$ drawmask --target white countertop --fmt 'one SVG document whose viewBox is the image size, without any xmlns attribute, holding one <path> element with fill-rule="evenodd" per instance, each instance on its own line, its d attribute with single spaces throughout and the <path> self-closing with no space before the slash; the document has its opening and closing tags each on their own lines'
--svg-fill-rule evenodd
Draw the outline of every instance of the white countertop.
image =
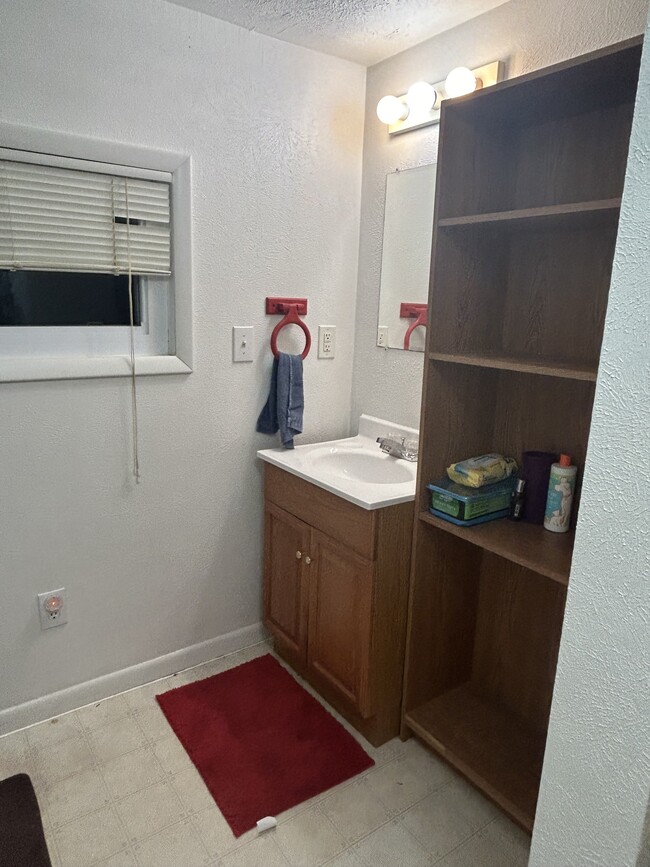
<svg viewBox="0 0 650 867">
<path fill-rule="evenodd" d="M 293 449 L 276 448 L 257 451 L 259 458 L 368 510 L 373 510 L 411 501 L 415 498 L 417 463 L 411 462 L 384 454 L 376 441 L 377 437 L 393 433 L 412 439 L 418 439 L 417 430 L 362 414 L 359 423 L 359 434 L 353 437 L 325 442 L 298 446 Z"/>
</svg>

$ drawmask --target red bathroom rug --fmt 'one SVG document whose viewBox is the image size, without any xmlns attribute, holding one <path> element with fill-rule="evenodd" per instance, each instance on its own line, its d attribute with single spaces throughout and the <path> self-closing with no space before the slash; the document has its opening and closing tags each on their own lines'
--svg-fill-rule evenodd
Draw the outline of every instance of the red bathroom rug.
<svg viewBox="0 0 650 867">
<path fill-rule="evenodd" d="M 168 721 L 189 755 L 236 837 L 256 826 L 258 820 L 268 815 L 275 816 L 371 767 L 374 763 L 357 742 L 271 655 L 265 655 L 227 671 L 155 697 Z"/>
</svg>

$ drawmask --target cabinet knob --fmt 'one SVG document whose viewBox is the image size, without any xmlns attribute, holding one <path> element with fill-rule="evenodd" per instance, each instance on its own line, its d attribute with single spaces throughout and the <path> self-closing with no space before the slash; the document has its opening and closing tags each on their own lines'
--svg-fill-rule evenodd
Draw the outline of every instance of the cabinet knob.
<svg viewBox="0 0 650 867">
<path fill-rule="evenodd" d="M 306 556 L 305 561 L 305 562 L 308 566 L 312 561 L 312 558 L 308 556 Z"/>
<path fill-rule="evenodd" d="M 302 552 L 298 550 L 296 553 L 296 559 L 300 560 L 302 557 Z"/>
</svg>

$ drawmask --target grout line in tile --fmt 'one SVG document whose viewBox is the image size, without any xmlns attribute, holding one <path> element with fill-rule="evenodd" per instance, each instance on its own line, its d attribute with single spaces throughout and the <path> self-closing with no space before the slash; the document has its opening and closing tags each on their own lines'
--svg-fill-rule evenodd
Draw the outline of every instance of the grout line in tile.
<svg viewBox="0 0 650 867">
<path fill-rule="evenodd" d="M 29 775 L 38 797 L 39 789 L 42 793 L 44 799 L 46 796 L 47 787 L 39 772 L 36 760 L 36 750 L 30 743 L 25 733 L 23 736 L 26 746 L 26 751 L 29 770 Z M 64 743 L 69 739 L 65 739 L 62 743 Z"/>
<path fill-rule="evenodd" d="M 42 722 L 33 724 L 21 730 L 25 733 L 27 743 L 31 746 L 28 735 L 29 731 L 40 726 L 52 725 L 54 720 L 60 721 L 62 717 L 70 717 L 74 716 L 77 720 L 76 731 L 77 734 L 83 730 L 81 722 L 76 716 L 76 709 L 67 712 L 59 716 L 56 716 Z M 75 737 L 75 732 L 74 732 L 57 742 L 57 746 L 67 742 Z"/>
<path fill-rule="evenodd" d="M 365 777 L 368 772 L 364 773 L 351 778 L 324 791 L 301 803 L 296 805 L 285 812 L 294 811 L 291 816 L 278 818 L 278 824 L 283 824 L 302 814 L 304 811 L 313 807 L 320 807 L 324 801 L 338 793 L 348 788 Z"/>
<path fill-rule="evenodd" d="M 161 739 L 167 735 L 162 735 L 158 738 L 154 739 L 147 731 L 141 720 L 137 711 L 133 711 L 133 715 L 132 717 L 138 729 L 141 733 L 144 739 L 147 746 L 151 746 Z M 170 730 L 173 734 L 173 730 L 170 725 Z"/>
<path fill-rule="evenodd" d="M 67 822 L 62 824 L 55 829 L 53 833 L 58 834 L 60 830 L 78 820 L 98 813 L 112 805 L 107 804 L 90 811 Z M 118 815 L 117 817 L 119 822 L 123 832 L 124 832 L 124 838 L 127 842 L 127 845 L 110 854 L 104 861 L 105 861 L 130 848 L 127 835 Z M 61 864 L 62 862 L 57 843 L 57 851 Z M 63 867 L 67 867 L 67 865 L 63 865 Z"/>
<path fill-rule="evenodd" d="M 175 789 L 173 789 L 175 795 L 182 810 L 182 814 L 180 818 L 171 821 L 151 834 L 149 834 L 141 839 L 133 843 L 129 837 L 129 845 L 134 846 L 143 843 L 168 829 L 189 819 L 198 837 L 198 830 L 191 820 L 193 815 L 188 812 Z M 164 781 L 159 781 L 139 790 L 135 793 L 131 793 L 119 799 L 115 800 L 115 806 L 130 797 L 134 794 L 138 794 L 146 791 L 163 782 L 169 782 L 165 779 Z M 116 808 L 117 816 L 121 819 Z"/>
<path fill-rule="evenodd" d="M 457 848 L 458 848 L 495 821 L 496 817 L 492 817 L 472 831 L 451 849 L 447 851 L 444 855 L 432 862 L 432 864 L 438 863 L 441 859 L 446 857 Z M 430 855 L 431 858 L 435 858 L 434 854 L 430 851 L 427 843 L 419 837 L 416 831 L 409 828 L 407 829 L 411 834 Z M 442 786 L 432 790 L 427 797 L 438 792 L 442 791 L 453 783 L 453 779 Z M 418 805 L 423 801 L 419 802 L 398 815 L 401 820 L 407 811 Z"/>
<path fill-rule="evenodd" d="M 347 843 L 347 838 L 343 833 L 335 824 L 325 812 L 321 809 L 322 800 L 319 803 L 315 805 L 315 808 L 322 818 L 324 818 L 329 825 L 333 828 L 336 833 L 346 844 L 342 850 L 334 857 L 339 857 L 346 848 L 348 848 Z"/>
<path fill-rule="evenodd" d="M 163 780 L 168 782 L 175 794 L 182 808 L 185 815 L 185 819 L 189 819 L 192 826 L 197 832 L 197 835 L 208 857 L 209 853 L 202 839 L 192 818 L 196 813 L 187 808 L 174 782 L 174 778 L 179 772 L 175 774 L 166 772 L 154 750 L 152 750 L 155 760 L 159 767 L 163 775 Z M 192 767 L 205 786 L 203 779 L 192 762 Z M 211 794 L 210 796 L 218 810 L 219 808 Z"/>
<path fill-rule="evenodd" d="M 352 849 L 355 844 L 349 844 L 342 850 L 331 858 L 324 862 L 320 867 L 327 867 L 335 861 L 343 856 L 347 852 Z"/>
<path fill-rule="evenodd" d="M 219 865 L 222 858 L 235 852 L 259 838 L 259 834 L 255 837 L 243 839 L 250 832 L 246 832 L 239 838 L 234 838 L 233 843 L 218 855 L 216 861 L 211 863 L 211 867 L 215 864 Z M 199 811 L 192 813 L 188 813 L 188 817 L 198 837 L 202 840 L 202 836 L 196 821 L 199 814 L 205 811 Z M 226 822 L 225 817 L 218 806 L 215 800 L 215 806 Z"/>
<path fill-rule="evenodd" d="M 197 839 L 205 854 L 206 860 L 206 864 L 213 864 L 210 860 L 211 855 L 197 830 L 196 826 L 192 821 L 192 816 L 189 814 L 181 818 L 172 822 L 150 835 L 139 840 L 134 844 L 132 844 L 133 852 L 137 863 L 140 864 L 140 860 L 137 856 L 137 852 L 136 847 L 141 845 L 170 829 L 178 825 L 189 823 L 195 833 Z"/>
<path fill-rule="evenodd" d="M 277 850 L 287 866 L 288 867 L 293 867 L 293 863 L 285 854 L 282 848 L 274 836 L 273 840 L 274 840 L 276 850 Z M 248 841 L 251 842 L 253 841 Z"/>
<path fill-rule="evenodd" d="M 477 829 L 467 837 L 439 858 L 432 861 L 432 866 L 439 863 L 451 854 L 469 841 L 496 821 L 498 817 L 493 817 L 492 819 Z"/>
<path fill-rule="evenodd" d="M 385 821 L 372 830 L 361 836 L 347 847 L 345 851 L 356 847 L 368 837 L 375 833 L 387 825 L 397 821 L 402 825 L 403 825 L 402 818 L 408 811 L 421 804 L 427 798 L 436 791 L 440 791 L 453 782 L 453 780 L 451 780 L 441 786 L 429 792 L 423 797 L 419 799 L 409 806 L 394 813 Z M 426 846 L 422 843 L 410 829 L 405 826 L 403 826 L 427 852 L 429 857 L 433 857 Z M 478 830 L 482 830 L 495 819 L 492 819 L 474 833 L 478 833 Z M 339 857 L 344 852 L 341 852 L 329 861 L 332 861 Z M 475 835 L 473 834 L 462 842 L 465 842 L 473 836 Z M 343 833 L 334 825 L 338 833 Z M 443 858 L 450 853 L 448 851 Z M 362 860 L 360 854 L 358 857 Z"/>
<path fill-rule="evenodd" d="M 135 862 L 137 865 L 137 859 L 135 853 L 130 845 L 126 845 L 128 846 L 111 855 L 101 861 L 96 863 L 93 867 L 101 867 L 106 864 L 117 856 L 128 852 L 132 855 Z M 67 865 L 61 865 L 61 867 L 67 867 Z"/>
<path fill-rule="evenodd" d="M 183 811 L 182 818 L 170 823 L 153 834 L 138 841 L 142 843 L 159 833 L 166 830 L 174 825 L 191 818 L 191 814 L 187 809 L 172 780 L 173 775 L 166 772 L 154 750 L 153 746 L 157 741 L 149 737 L 144 727 L 138 719 L 138 713 L 129 707 L 129 716 L 133 719 L 145 738 L 146 743 L 121 755 L 128 755 L 141 749 L 145 748 L 150 750 L 161 773 L 161 779 L 144 787 L 119 798 L 114 797 L 104 777 L 103 768 L 104 763 L 97 763 L 97 768 L 102 779 L 103 784 L 108 794 L 109 800 L 132 853 L 137 863 L 140 863 L 130 837 L 118 810 L 117 805 L 126 798 L 151 788 L 163 782 L 168 782 L 172 789 Z M 202 840 L 201 844 L 208 858 L 209 854 Z M 155 705 L 155 699 L 151 698 L 151 703 Z M 193 822 L 191 827 L 196 828 Z"/>
<path fill-rule="evenodd" d="M 39 781 L 43 783 L 42 789 L 45 797 L 50 787 L 79 774 L 91 769 L 99 769 L 100 763 L 96 755 L 89 737 L 90 730 L 87 730 L 81 725 L 77 734 L 65 739 L 61 744 L 65 743 L 77 736 L 80 735 L 87 747 L 93 760 L 90 766 L 80 770 L 78 769 L 62 777 L 51 784 L 45 784 L 43 780 Z M 30 751 L 35 773 L 38 774 L 37 764 L 34 756 L 35 748 L 31 747 L 27 738 L 28 746 Z M 100 730 L 96 728 L 94 731 Z M 102 775 L 102 783 L 104 781 Z"/>
<path fill-rule="evenodd" d="M 115 807 L 125 799 L 160 784 L 161 780 L 130 793 L 119 798 L 114 798 L 105 782 L 103 775 L 99 766 L 95 766 L 94 770 L 98 771 L 107 799 L 107 803 L 100 807 L 90 809 L 64 822 L 51 826 L 52 830 L 57 831 L 80 819 L 97 812 L 110 806 Z M 126 828 L 121 824 L 123 829 L 126 835 Z"/>
<path fill-rule="evenodd" d="M 100 776 L 103 785 L 109 799 L 109 803 L 118 822 L 122 831 L 124 838 L 127 842 L 127 849 L 133 856 L 133 858 L 137 864 L 138 860 L 126 827 L 116 806 L 120 799 L 115 799 L 106 781 L 103 770 L 103 763 L 97 763 L 97 770 Z"/>
<path fill-rule="evenodd" d="M 104 780 L 103 776 L 99 770 L 99 767 L 95 765 L 80 772 L 81 773 L 91 769 L 97 771 L 100 777 L 101 785 L 104 791 L 106 801 L 102 807 L 95 808 L 86 810 L 73 818 L 57 824 L 51 823 L 51 827 L 54 832 L 58 832 L 62 828 L 101 809 L 104 809 L 112 804 L 110 794 Z M 64 778 L 66 780 L 71 779 L 79 774 L 74 774 Z"/>
<path fill-rule="evenodd" d="M 135 843 L 131 844 L 134 848 L 145 843 L 149 840 L 175 826 L 180 825 L 189 821 L 196 834 L 197 839 L 201 842 L 208 858 L 210 857 L 210 853 L 207 852 L 207 847 L 204 845 L 190 814 L 186 814 L 186 815 L 167 824 L 155 832 L 144 837 Z"/>
<path fill-rule="evenodd" d="M 387 825 L 396 821 L 400 816 L 391 816 L 391 817 L 372 830 L 365 834 L 360 837 L 351 844 L 349 848 L 358 846 L 361 842 Z"/>
<path fill-rule="evenodd" d="M 124 831 L 128 844 L 130 850 L 137 865 L 141 864 L 136 847 L 146 842 L 154 837 L 175 826 L 184 823 L 191 818 L 175 788 L 172 786 L 175 795 L 183 811 L 183 815 L 178 819 L 167 824 L 153 833 L 133 843 L 129 836 L 120 814 L 117 808 L 117 804 L 129 797 L 147 790 L 159 784 L 163 781 L 168 782 L 167 776 L 165 773 L 163 780 L 152 784 L 151 785 L 118 799 L 111 799 L 119 822 Z M 205 852 L 206 858 L 211 856 L 197 832 L 197 837 Z M 191 822 L 193 830 L 197 830 L 195 825 Z"/>
<path fill-rule="evenodd" d="M 90 765 L 81 769 L 77 769 L 72 772 L 61 777 L 51 784 L 45 784 L 42 779 L 38 780 L 43 784 L 42 788 L 44 795 L 51 787 L 80 774 L 92 769 L 99 771 L 105 786 L 106 785 L 100 769 L 104 763 L 98 759 L 89 736 L 90 732 L 83 729 L 79 732 L 85 742 L 93 761 Z M 121 755 L 127 755 L 134 752 L 138 749 L 142 749 L 144 745 L 141 745 Z M 35 764 L 35 773 L 39 772 Z M 97 731 L 100 729 L 96 729 L 92 731 Z M 122 756 L 118 756 L 114 758 L 119 758 Z M 89 813 L 94 812 L 92 809 Z"/>
</svg>

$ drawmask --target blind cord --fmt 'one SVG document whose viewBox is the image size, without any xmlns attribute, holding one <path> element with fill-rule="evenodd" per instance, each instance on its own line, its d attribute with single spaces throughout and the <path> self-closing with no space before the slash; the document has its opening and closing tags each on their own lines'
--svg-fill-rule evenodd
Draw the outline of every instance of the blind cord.
<svg viewBox="0 0 650 867">
<path fill-rule="evenodd" d="M 137 400 L 135 361 L 135 344 L 134 315 L 130 234 L 130 218 L 129 207 L 128 182 L 125 177 L 126 232 L 127 248 L 128 278 L 129 312 L 130 318 L 130 355 L 131 377 L 132 419 L 133 454 L 133 474 L 138 485 L 140 481 L 139 454 Z"/>
<path fill-rule="evenodd" d="M 8 216 L 9 218 L 8 223 L 9 235 L 11 246 L 11 261 L 9 270 L 14 271 L 16 270 L 16 261 L 15 244 L 13 224 L 12 213 L 12 206 L 11 197 L 9 194 L 9 186 L 6 177 L 6 169 L 4 163 L 0 162 L 0 176 L 3 182 L 0 186 L 0 190 L 5 193 Z"/>
</svg>

